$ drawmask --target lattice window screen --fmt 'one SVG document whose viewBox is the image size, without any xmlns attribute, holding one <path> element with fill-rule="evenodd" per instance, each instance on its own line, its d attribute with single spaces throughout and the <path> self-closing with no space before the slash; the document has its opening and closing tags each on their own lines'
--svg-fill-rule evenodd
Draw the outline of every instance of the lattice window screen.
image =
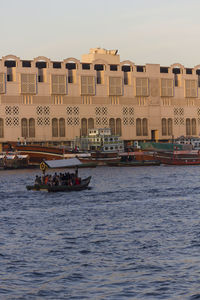
<svg viewBox="0 0 200 300">
<path fill-rule="evenodd" d="M 123 107 L 123 115 L 128 115 L 128 107 Z"/>
<path fill-rule="evenodd" d="M 12 107 L 10 106 L 6 106 L 5 109 L 5 114 L 7 115 L 11 115 L 12 113 Z"/>
<path fill-rule="evenodd" d="M 95 77 L 93 76 L 81 76 L 81 95 L 95 95 Z"/>
<path fill-rule="evenodd" d="M 52 75 L 51 78 L 51 93 L 55 95 L 57 95 L 61 94 L 62 95 L 66 94 L 66 76 L 64 75 Z"/>
<path fill-rule="evenodd" d="M 78 115 L 79 113 L 79 107 L 74 107 L 73 110 L 74 114 Z"/>
<path fill-rule="evenodd" d="M 124 126 L 128 125 L 129 121 L 128 123 L 128 118 L 124 117 L 126 118 L 123 118 L 123 125 L 126 125 Z"/>
<path fill-rule="evenodd" d="M 184 108 L 180 107 L 180 108 L 175 107 L 177 108 L 174 108 L 174 115 L 178 115 L 183 116 L 184 114 Z"/>
<path fill-rule="evenodd" d="M 101 125 L 101 119 L 102 118 L 98 117 L 96 119 L 96 125 Z"/>
<path fill-rule="evenodd" d="M 72 126 L 74 122 L 74 119 L 72 117 L 68 117 L 67 120 L 67 124 L 68 126 Z"/>
<path fill-rule="evenodd" d="M 37 120 L 37 124 L 38 126 L 42 126 L 43 124 L 43 118 L 42 117 L 38 117 Z"/>
<path fill-rule="evenodd" d="M 75 117 L 74 120 L 74 125 L 76 126 L 80 124 L 80 122 L 79 118 Z"/>
<path fill-rule="evenodd" d="M 103 117 L 102 120 L 102 125 L 107 126 L 108 124 L 108 119 L 105 117 Z"/>
<path fill-rule="evenodd" d="M 129 125 L 135 125 L 135 121 L 134 118 L 129 118 Z"/>
<path fill-rule="evenodd" d="M 136 96 L 148 96 L 149 94 L 148 82 L 148 78 L 136 78 Z"/>
<path fill-rule="evenodd" d="M 19 107 L 17 106 L 13 106 L 13 113 L 14 115 L 18 115 L 19 113 Z"/>
<path fill-rule="evenodd" d="M 195 80 L 185 80 L 185 97 L 197 97 L 197 81 Z"/>
<path fill-rule="evenodd" d="M 45 117 L 43 121 L 43 122 L 45 126 L 49 126 L 50 124 L 50 118 L 49 117 Z"/>
<path fill-rule="evenodd" d="M 112 96 L 118 96 L 122 95 L 122 78 L 120 77 L 109 77 L 109 95 Z"/>
<path fill-rule="evenodd" d="M 166 97 L 172 97 L 173 95 L 173 79 L 161 79 L 161 96 Z"/>
<path fill-rule="evenodd" d="M 12 118 L 10 117 L 6 117 L 6 126 L 12 126 Z"/>
<path fill-rule="evenodd" d="M 36 74 L 21 74 L 21 93 L 24 94 L 35 94 L 36 92 Z"/>
<path fill-rule="evenodd" d="M 15 126 L 19 126 L 19 118 L 18 117 L 14 117 L 13 120 L 13 125 Z"/>
</svg>

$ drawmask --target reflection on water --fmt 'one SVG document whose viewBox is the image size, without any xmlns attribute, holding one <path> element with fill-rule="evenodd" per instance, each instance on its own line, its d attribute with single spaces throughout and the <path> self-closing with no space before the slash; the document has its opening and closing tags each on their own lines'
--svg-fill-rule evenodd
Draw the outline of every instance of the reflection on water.
<svg viewBox="0 0 200 300">
<path fill-rule="evenodd" d="M 200 243 L 200 197 L 199 178 L 200 166 L 174 167 L 158 167 L 118 168 L 108 168 L 104 167 L 80 170 L 80 174 L 84 177 L 92 175 L 91 190 L 67 193 L 27 192 L 24 185 L 32 183 L 39 170 L 1 171 L 0 176 L 0 279 L 0 299 L 7 299 L 159 299 L 198 299 L 200 295 L 199 289 L 200 263 L 199 251 Z"/>
</svg>

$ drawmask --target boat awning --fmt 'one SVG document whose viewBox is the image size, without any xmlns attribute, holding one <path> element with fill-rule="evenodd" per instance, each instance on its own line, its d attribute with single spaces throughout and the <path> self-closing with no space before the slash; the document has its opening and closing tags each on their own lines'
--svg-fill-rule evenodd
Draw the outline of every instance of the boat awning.
<svg viewBox="0 0 200 300">
<path fill-rule="evenodd" d="M 48 166 L 46 167 L 53 168 L 61 168 L 70 167 L 74 167 L 78 166 L 82 164 L 80 160 L 76 158 L 71 158 L 67 159 L 51 160 L 47 160 L 43 162 Z"/>
</svg>

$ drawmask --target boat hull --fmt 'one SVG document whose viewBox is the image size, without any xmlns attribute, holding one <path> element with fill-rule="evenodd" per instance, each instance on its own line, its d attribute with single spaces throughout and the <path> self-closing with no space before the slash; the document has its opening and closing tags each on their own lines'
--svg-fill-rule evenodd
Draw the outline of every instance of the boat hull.
<svg viewBox="0 0 200 300">
<path fill-rule="evenodd" d="M 158 166 L 162 163 L 159 161 L 132 161 L 128 162 L 123 162 L 113 163 L 115 162 L 108 163 L 109 166 L 124 167 L 131 167 L 148 166 Z"/>
<path fill-rule="evenodd" d="M 160 160 L 162 164 L 173 165 L 183 165 L 181 166 L 188 165 L 200 165 L 200 159 L 195 160 L 191 159 L 166 159 L 160 158 Z"/>
<path fill-rule="evenodd" d="M 37 185 L 39 184 L 33 185 L 32 186 L 30 185 L 26 186 L 27 190 L 39 191 L 56 192 L 63 192 L 78 191 L 90 188 L 88 187 L 91 179 L 91 176 L 88 177 L 82 180 L 81 184 L 71 186 L 65 185 L 56 186 L 42 185 Z"/>
<path fill-rule="evenodd" d="M 25 155 L 29 155 L 29 160 L 30 164 L 39 164 L 44 160 L 51 160 L 60 159 L 64 158 L 64 150 L 59 148 L 53 147 L 48 147 L 37 145 L 16 145 L 15 148 L 19 153 Z"/>
</svg>

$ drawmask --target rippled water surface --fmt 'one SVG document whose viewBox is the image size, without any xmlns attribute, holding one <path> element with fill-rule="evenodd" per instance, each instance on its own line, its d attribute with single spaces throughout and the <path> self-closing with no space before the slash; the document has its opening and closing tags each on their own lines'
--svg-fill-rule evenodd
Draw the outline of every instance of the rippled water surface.
<svg viewBox="0 0 200 300">
<path fill-rule="evenodd" d="M 200 299 L 200 166 L 175 167 L 169 166 L 154 167 L 112 168 L 101 167 L 90 169 L 80 169 L 81 177 L 92 175 L 91 190 L 67 193 L 54 193 L 26 191 L 25 185 L 32 183 L 39 170 L 19 171 L 0 171 L 0 299 L 152 299 Z"/>
</svg>

